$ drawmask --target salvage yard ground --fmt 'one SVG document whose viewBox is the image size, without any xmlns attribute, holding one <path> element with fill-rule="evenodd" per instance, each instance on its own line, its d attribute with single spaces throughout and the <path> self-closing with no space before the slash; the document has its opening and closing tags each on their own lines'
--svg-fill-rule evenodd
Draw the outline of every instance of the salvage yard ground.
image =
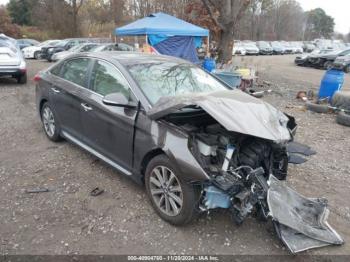
<svg viewBox="0 0 350 262">
<path fill-rule="evenodd" d="M 215 212 L 203 215 L 191 225 L 176 228 L 162 221 L 153 210 L 147 198 L 145 190 L 92 156 L 68 142 L 54 144 L 46 138 L 38 118 L 34 102 L 34 85 L 31 81 L 23 87 L 8 79 L 0 79 L 0 232 L 0 254 L 185 254 L 288 254 L 287 250 L 276 236 L 271 223 L 258 222 L 253 218 L 247 219 L 241 227 L 236 226 L 225 212 Z M 310 157 L 308 162 L 299 166 L 290 165 L 288 181 L 297 191 L 309 197 L 324 197 L 328 199 L 331 212 L 329 222 L 347 243 L 350 239 L 350 128 L 336 124 L 334 115 L 315 114 L 304 110 L 301 103 L 295 99 L 296 93 L 301 90 L 317 89 L 324 71 L 315 69 L 298 67 L 293 64 L 294 56 L 265 56 L 263 57 L 237 57 L 234 62 L 245 65 L 254 64 L 259 71 L 259 78 L 273 83 L 274 93 L 267 95 L 264 99 L 284 111 L 296 117 L 299 127 L 296 140 L 310 146 L 318 152 L 315 156 Z M 328 247 L 310 251 L 305 254 L 350 254 L 350 245 L 346 244 L 340 247 Z M 28 66 L 30 79 L 38 71 L 49 66 L 48 62 L 30 61 Z M 34 194 L 26 194 L 25 189 L 48 188 L 50 192 Z M 96 187 L 103 188 L 106 192 L 97 197 L 90 197 L 89 192 Z M 345 87 L 350 90 L 350 76 L 347 74 Z"/>
</svg>

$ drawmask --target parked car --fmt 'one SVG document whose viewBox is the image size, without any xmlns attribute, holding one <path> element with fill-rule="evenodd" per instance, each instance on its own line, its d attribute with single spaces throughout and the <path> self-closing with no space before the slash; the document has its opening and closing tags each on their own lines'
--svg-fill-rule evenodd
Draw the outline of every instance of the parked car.
<svg viewBox="0 0 350 262">
<path fill-rule="evenodd" d="M 293 48 L 293 53 L 296 54 L 301 54 L 303 53 L 303 49 L 302 44 L 301 42 L 291 42 L 290 44 Z"/>
<path fill-rule="evenodd" d="M 246 55 L 259 55 L 259 49 L 256 45 L 255 43 L 251 42 L 244 42 L 242 43 L 244 48 L 246 52 Z"/>
<path fill-rule="evenodd" d="M 345 49 L 347 50 L 335 51 L 324 54 L 320 54 L 310 58 L 309 61 L 312 66 L 316 68 L 327 69 L 327 70 L 332 68 L 333 64 L 333 63 L 337 57 L 345 56 L 350 54 L 350 49 Z"/>
<path fill-rule="evenodd" d="M 98 52 L 115 51 L 135 51 L 135 48 L 130 45 L 122 43 L 111 43 L 109 44 L 104 44 L 96 46 L 89 51 L 92 52 Z M 205 55 L 205 51 L 203 48 L 203 52 L 201 49 L 200 53 L 204 53 Z"/>
<path fill-rule="evenodd" d="M 259 41 L 257 42 L 257 46 L 259 49 L 259 54 L 264 55 L 272 55 L 273 53 L 273 49 L 269 43 L 265 41 Z"/>
<path fill-rule="evenodd" d="M 286 143 L 291 140 L 295 130 L 294 119 L 284 114 L 265 102 L 255 98 L 239 90 L 232 90 L 222 82 L 200 68 L 184 60 L 173 57 L 127 52 L 91 52 L 72 56 L 60 62 L 36 75 L 36 103 L 46 136 L 54 142 L 64 138 L 81 147 L 127 176 L 144 185 L 153 207 L 160 217 L 171 224 L 180 225 L 190 222 L 197 212 L 218 208 L 226 208 L 237 222 L 242 222 L 247 215 L 255 210 L 261 215 L 269 213 L 267 209 L 265 185 L 270 173 L 282 180 L 287 176 L 288 156 L 286 150 Z"/>
<path fill-rule="evenodd" d="M 245 48 L 242 42 L 235 42 L 233 48 L 232 55 L 243 55 L 243 56 L 247 54 L 245 53 L 247 53 Z"/>
<path fill-rule="evenodd" d="M 304 42 L 303 49 L 304 52 L 310 53 L 316 49 L 316 46 L 313 44 L 312 43 Z"/>
<path fill-rule="evenodd" d="M 299 65 L 300 66 L 310 66 L 312 65 L 314 60 L 316 60 L 319 55 L 324 55 L 332 52 L 332 50 L 326 49 L 322 50 L 316 49 L 314 51 L 309 54 L 305 54 L 302 56 L 297 56 L 295 59 L 295 64 Z"/>
<path fill-rule="evenodd" d="M 271 46 L 273 50 L 273 54 L 280 55 L 285 53 L 285 49 L 280 42 L 276 41 L 274 41 L 270 43 Z"/>
<path fill-rule="evenodd" d="M 27 72 L 26 63 L 22 54 L 22 53 L 16 43 L 12 39 L 8 38 L 1 34 L 0 41 L 0 76 L 3 76 L 15 78 L 19 84 L 25 84 L 27 81 Z"/>
<path fill-rule="evenodd" d="M 42 48 L 41 58 L 48 60 L 50 62 L 52 62 L 52 56 L 57 53 L 68 50 L 73 47 L 77 45 L 89 42 L 91 42 L 89 38 L 70 38 L 72 39 L 67 39 L 61 40 L 58 44 Z"/>
<path fill-rule="evenodd" d="M 342 70 L 347 73 L 350 73 L 350 55 L 345 55 L 347 56 L 341 56 L 336 58 L 333 64 L 333 68 L 335 69 Z"/>
<path fill-rule="evenodd" d="M 56 45 L 57 44 L 61 41 L 59 40 L 48 40 L 46 41 L 41 43 L 37 45 L 33 46 L 26 47 L 22 49 L 23 54 L 26 59 L 40 59 L 41 53 L 42 48 L 43 48 Z"/>
<path fill-rule="evenodd" d="M 293 49 L 291 45 L 289 45 L 289 43 L 285 41 L 281 41 L 280 44 L 283 46 L 284 50 L 284 54 L 291 54 L 293 53 Z"/>
<path fill-rule="evenodd" d="M 63 59 L 75 53 L 88 52 L 94 48 L 98 46 L 98 44 L 96 43 L 86 43 L 82 44 L 74 46 L 68 50 L 66 51 L 64 51 L 53 54 L 51 60 L 55 62 Z"/>
<path fill-rule="evenodd" d="M 32 39 L 18 39 L 17 42 L 18 45 L 21 50 L 26 47 L 32 46 L 36 46 L 36 45 L 40 44 L 40 42 L 36 40 Z"/>
</svg>

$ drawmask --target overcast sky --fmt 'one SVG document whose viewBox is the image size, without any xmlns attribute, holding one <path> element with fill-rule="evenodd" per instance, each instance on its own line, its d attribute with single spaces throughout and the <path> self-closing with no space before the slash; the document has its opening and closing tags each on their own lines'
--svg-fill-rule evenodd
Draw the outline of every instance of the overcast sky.
<svg viewBox="0 0 350 262">
<path fill-rule="evenodd" d="M 304 10 L 308 10 L 320 7 L 324 9 L 328 15 L 330 15 L 335 18 L 336 27 L 335 25 L 335 31 L 342 33 L 350 33 L 350 0 L 296 0 L 299 1 Z M 6 4 L 9 0 L 0 0 L 0 4 Z"/>
<path fill-rule="evenodd" d="M 348 0 L 298 0 L 305 11 L 319 7 L 320 7 L 325 10 L 328 15 L 332 16 L 335 20 L 335 31 L 346 34 L 350 32 L 350 1 Z"/>
</svg>

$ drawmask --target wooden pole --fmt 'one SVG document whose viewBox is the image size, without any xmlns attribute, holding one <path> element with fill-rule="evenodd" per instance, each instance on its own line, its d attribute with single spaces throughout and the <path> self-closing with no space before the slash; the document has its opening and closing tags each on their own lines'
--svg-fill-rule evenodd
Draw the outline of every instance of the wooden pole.
<svg viewBox="0 0 350 262">
<path fill-rule="evenodd" d="M 206 49 L 207 55 L 207 57 L 210 57 L 210 37 L 208 33 L 207 42 L 207 49 L 206 47 L 207 51 Z"/>
</svg>

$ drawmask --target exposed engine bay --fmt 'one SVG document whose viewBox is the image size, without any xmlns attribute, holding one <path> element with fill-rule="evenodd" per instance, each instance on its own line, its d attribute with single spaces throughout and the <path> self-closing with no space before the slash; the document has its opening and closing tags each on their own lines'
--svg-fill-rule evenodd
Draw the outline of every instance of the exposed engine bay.
<svg viewBox="0 0 350 262">
<path fill-rule="evenodd" d="M 183 128 L 190 136 L 188 146 L 195 158 L 211 179 L 205 183 L 201 185 L 202 190 L 199 206 L 200 211 L 208 211 L 219 208 L 228 210 L 234 222 L 240 225 L 248 215 L 254 213 L 258 219 L 265 221 L 271 218 L 274 224 L 277 234 L 292 253 L 303 251 L 311 248 L 320 247 L 332 244 L 342 244 L 344 240 L 327 224 L 327 210 L 325 202 L 305 198 L 299 195 L 280 181 L 286 180 L 288 168 L 288 160 L 287 145 L 289 141 L 281 141 L 277 142 L 227 130 L 210 116 L 198 108 L 190 112 L 168 115 L 167 120 Z M 290 120 L 288 127 L 290 131 L 296 127 L 294 119 L 288 116 Z M 278 199 L 285 199 L 281 196 L 276 198 L 279 194 L 283 194 L 289 192 L 285 202 Z M 289 222 L 285 217 L 295 218 Z M 316 221 L 313 225 L 309 221 Z M 285 211 L 283 217 L 281 210 Z M 306 209 L 304 203 L 308 203 Z"/>
<path fill-rule="evenodd" d="M 181 126 L 190 134 L 189 147 L 193 155 L 201 166 L 212 179 L 205 185 L 203 185 L 200 207 L 202 211 L 218 208 L 225 208 L 229 209 L 233 220 L 240 225 L 248 215 L 255 211 L 257 211 L 262 219 L 267 219 L 268 211 L 266 200 L 268 188 L 267 181 L 270 174 L 274 174 L 274 176 L 281 180 L 285 180 L 287 175 L 288 163 L 288 157 L 286 149 L 287 141 L 278 144 L 272 141 L 226 130 L 223 126 L 218 123 L 210 116 L 201 110 L 197 109 L 170 115 L 166 120 Z"/>
<path fill-rule="evenodd" d="M 191 141 L 191 149 L 196 158 L 205 171 L 212 177 L 211 184 L 204 187 L 203 197 L 200 209 L 207 210 L 215 208 L 228 208 L 235 223 L 240 224 L 244 221 L 245 217 L 254 211 L 257 211 L 262 219 L 267 219 L 268 211 L 266 200 L 268 188 L 267 181 L 270 174 L 274 174 L 279 180 L 283 180 L 287 177 L 288 159 L 285 144 L 276 144 L 272 142 L 232 132 L 228 132 L 218 124 L 214 124 L 202 128 L 198 133 L 193 134 Z"/>
</svg>

